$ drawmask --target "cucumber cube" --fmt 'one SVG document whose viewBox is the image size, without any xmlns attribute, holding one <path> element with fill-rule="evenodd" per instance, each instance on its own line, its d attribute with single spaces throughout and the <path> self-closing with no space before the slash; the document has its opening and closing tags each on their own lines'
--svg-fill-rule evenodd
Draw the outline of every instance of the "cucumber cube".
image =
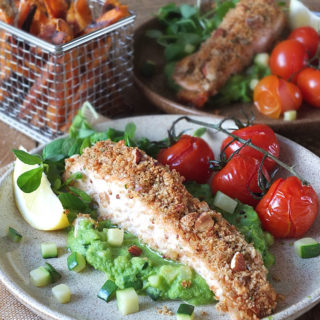
<svg viewBox="0 0 320 320">
<path fill-rule="evenodd" d="M 31 282 L 34 286 L 41 287 L 46 286 L 51 283 L 51 276 L 48 270 L 47 270 L 43 267 L 38 267 L 30 272 L 30 276 Z"/>
<path fill-rule="evenodd" d="M 118 308 L 121 314 L 124 315 L 134 313 L 139 311 L 139 307 L 138 296 L 136 292 L 133 288 L 127 288 L 125 289 L 116 291 L 116 295 Z"/>
<path fill-rule="evenodd" d="M 115 293 L 118 287 L 117 286 L 113 281 L 109 280 L 107 280 L 104 284 L 99 291 L 97 296 L 101 299 L 107 302 L 108 302 L 111 300 Z"/>
<path fill-rule="evenodd" d="M 46 262 L 45 263 L 45 264 L 43 268 L 44 268 L 49 272 L 51 280 L 51 284 L 52 283 L 56 282 L 61 279 L 62 276 L 61 275 L 52 265 Z"/>
<path fill-rule="evenodd" d="M 296 120 L 297 116 L 297 111 L 295 110 L 292 110 L 284 112 L 283 117 L 284 115 L 284 121 L 292 121 Z"/>
<path fill-rule="evenodd" d="M 254 58 L 254 63 L 257 65 L 268 67 L 269 63 L 269 58 L 270 58 L 268 53 L 258 53 Z"/>
<path fill-rule="evenodd" d="M 177 320 L 190 320 L 194 319 L 194 306 L 187 304 L 180 304 L 180 305 L 177 312 L 176 316 Z"/>
<path fill-rule="evenodd" d="M 170 284 L 175 280 L 178 275 L 179 271 L 179 268 L 173 266 L 167 265 L 165 265 L 160 268 L 159 273 L 166 281 L 166 282 Z"/>
<path fill-rule="evenodd" d="M 108 239 L 108 243 L 113 246 L 121 246 L 123 242 L 124 236 L 124 232 L 122 229 L 112 228 L 113 229 L 108 229 L 107 234 Z"/>
<path fill-rule="evenodd" d="M 161 291 L 159 289 L 152 287 L 147 287 L 146 289 L 146 293 L 152 300 L 156 301 L 160 298 L 161 294 Z"/>
<path fill-rule="evenodd" d="M 52 292 L 57 301 L 63 304 L 70 302 L 71 296 L 71 292 L 69 287 L 65 284 L 60 284 L 52 288 Z"/>
<path fill-rule="evenodd" d="M 294 242 L 294 249 L 296 254 L 300 257 L 305 259 L 308 258 L 312 258 L 320 255 L 320 245 L 317 241 L 312 238 L 303 238 L 298 240 Z"/>
<path fill-rule="evenodd" d="M 58 256 L 58 252 L 57 245 L 55 243 L 49 242 L 47 243 L 42 243 L 41 246 L 41 251 L 42 257 L 46 259 L 51 258 L 56 258 Z"/>
<path fill-rule="evenodd" d="M 22 235 L 13 228 L 12 227 L 8 227 L 7 234 L 8 238 L 12 241 L 17 243 L 21 241 L 22 237 Z"/>
<path fill-rule="evenodd" d="M 192 269 L 190 267 L 186 266 L 181 266 L 179 269 L 179 278 L 182 280 L 191 280 L 192 278 Z"/>
<path fill-rule="evenodd" d="M 161 279 L 160 277 L 162 276 L 156 275 L 152 275 L 148 277 L 148 281 L 152 287 L 159 287 L 161 284 Z"/>
<path fill-rule="evenodd" d="M 228 213 L 232 214 L 235 210 L 238 204 L 238 202 L 227 195 L 220 191 L 217 191 L 217 192 L 214 198 L 213 204 L 214 206 L 227 212 Z"/>
<path fill-rule="evenodd" d="M 86 261 L 84 257 L 84 256 L 77 252 L 74 252 L 68 256 L 67 261 L 68 268 L 69 270 L 77 272 L 81 272 L 86 266 Z"/>
</svg>

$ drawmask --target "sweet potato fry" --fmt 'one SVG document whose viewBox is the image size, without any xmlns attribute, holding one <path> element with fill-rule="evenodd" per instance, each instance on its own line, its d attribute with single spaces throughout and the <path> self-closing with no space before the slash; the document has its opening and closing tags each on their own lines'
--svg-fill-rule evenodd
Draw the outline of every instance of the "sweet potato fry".
<svg viewBox="0 0 320 320">
<path fill-rule="evenodd" d="M 92 15 L 87 0 L 76 0 L 71 3 L 71 4 L 69 9 L 67 13 L 66 20 L 73 28 L 75 34 L 78 35 L 92 22 Z"/>
<path fill-rule="evenodd" d="M 1 0 L 0 3 L 0 20 L 8 24 L 12 25 L 14 24 L 15 12 L 15 6 L 13 2 L 14 1 L 6 0 Z"/>
<path fill-rule="evenodd" d="M 85 29 L 84 33 L 87 34 L 96 30 L 99 29 L 106 27 L 128 16 L 129 16 L 129 12 L 128 7 L 124 5 L 120 5 L 117 1 L 110 1 L 110 0 L 105 3 L 105 8 L 108 8 L 108 4 L 112 9 L 105 11 L 94 23 L 90 25 Z"/>
<path fill-rule="evenodd" d="M 69 26 L 67 22 L 62 19 L 51 19 L 48 24 L 44 24 L 40 26 L 40 31 L 38 35 L 38 37 L 51 43 L 54 44 L 58 45 L 66 43 L 72 40 L 73 38 L 73 31 L 71 27 Z"/>
<path fill-rule="evenodd" d="M 68 2 L 65 0 L 43 0 L 44 3 L 47 9 L 47 10 L 49 17 L 56 18 L 63 18 L 63 20 L 66 16 L 68 8 Z"/>
</svg>

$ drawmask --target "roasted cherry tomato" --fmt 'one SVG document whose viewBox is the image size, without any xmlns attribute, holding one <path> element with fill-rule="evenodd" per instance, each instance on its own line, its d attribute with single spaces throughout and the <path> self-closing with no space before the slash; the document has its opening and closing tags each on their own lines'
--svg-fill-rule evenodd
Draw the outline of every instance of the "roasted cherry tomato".
<svg viewBox="0 0 320 320">
<path fill-rule="evenodd" d="M 246 204 L 254 206 L 260 201 L 253 197 L 252 193 L 261 193 L 261 189 L 258 186 L 258 172 L 260 164 L 260 161 L 247 155 L 240 155 L 234 155 L 228 162 L 225 167 L 215 174 L 211 182 L 211 189 L 214 194 L 219 190 L 220 191 L 235 199 L 237 199 Z M 262 172 L 269 181 L 269 174 L 263 165 L 262 167 Z"/>
<path fill-rule="evenodd" d="M 289 39 L 291 39 L 299 41 L 304 47 L 309 57 L 310 58 L 314 57 L 319 45 L 319 36 L 317 32 L 314 28 L 307 26 L 303 27 L 300 27 L 293 30 L 290 34 L 288 38 Z"/>
<path fill-rule="evenodd" d="M 209 161 L 214 160 L 214 156 L 213 152 L 207 143 L 202 138 L 194 137 L 187 135 L 182 135 L 178 141 L 170 147 L 161 150 L 157 157 L 158 160 L 163 164 L 169 165 L 170 169 L 175 169 L 188 180 L 193 180 L 199 183 L 204 183 L 208 180 L 212 173 L 212 172 L 209 168 Z"/>
<path fill-rule="evenodd" d="M 301 43 L 296 40 L 286 40 L 279 43 L 273 50 L 270 57 L 269 64 L 272 74 L 277 75 L 287 80 L 290 78 L 296 79 L 297 73 L 303 69 L 306 65 L 308 55 L 304 47 Z"/>
<path fill-rule="evenodd" d="M 273 130 L 269 127 L 261 124 L 257 124 L 236 130 L 231 133 L 245 140 L 250 139 L 253 144 L 267 151 L 272 155 L 277 158 L 279 157 L 280 148 L 279 143 L 277 139 Z M 221 151 L 225 148 L 225 153 L 227 158 L 229 158 L 231 154 L 240 148 L 243 144 L 237 141 L 235 141 L 227 147 L 226 146 L 234 139 L 231 137 L 227 137 L 223 142 L 221 147 Z M 263 157 L 263 154 L 249 146 L 246 146 L 241 149 L 239 153 L 247 155 L 257 159 L 261 161 Z M 268 157 L 265 160 L 264 164 L 267 170 L 271 170 L 275 165 L 275 161 Z"/>
<path fill-rule="evenodd" d="M 276 237 L 282 238 L 297 237 L 301 237 L 312 225 L 318 213 L 319 205 L 319 201 L 316 193 L 311 185 L 302 185 L 301 181 L 296 176 L 292 176 L 285 179 L 280 178 L 274 182 L 268 191 L 258 204 L 256 209 L 264 229 Z"/>
<path fill-rule="evenodd" d="M 262 78 L 257 85 L 254 90 L 254 103 L 259 112 L 269 117 L 276 119 L 280 117 L 280 115 L 286 111 L 299 109 L 302 103 L 302 94 L 300 90 L 297 86 L 292 83 L 273 75 Z"/>
<path fill-rule="evenodd" d="M 320 70 L 318 70 L 310 68 L 306 68 L 299 73 L 297 79 L 297 84 L 301 90 L 304 100 L 314 107 L 320 107 Z"/>
</svg>

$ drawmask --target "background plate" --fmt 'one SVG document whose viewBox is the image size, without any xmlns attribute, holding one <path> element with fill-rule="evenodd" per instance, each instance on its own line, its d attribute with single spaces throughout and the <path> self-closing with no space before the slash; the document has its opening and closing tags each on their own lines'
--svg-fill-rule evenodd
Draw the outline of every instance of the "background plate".
<svg viewBox="0 0 320 320">
<path fill-rule="evenodd" d="M 122 319 L 135 320 L 147 320 L 164 319 L 157 312 L 157 308 L 165 305 L 175 313 L 180 302 L 167 302 L 156 303 L 147 297 L 139 297 L 141 312 L 124 317 L 119 316 L 115 300 L 107 304 L 95 296 L 105 280 L 104 274 L 87 268 L 85 272 L 78 274 L 68 271 L 66 262 L 67 254 L 64 248 L 66 244 L 66 232 L 44 232 L 33 229 L 22 219 L 15 205 L 12 187 L 12 174 L 10 170 L 0 182 L 0 218 L 2 222 L 0 226 L 0 278 L 6 286 L 19 300 L 45 319 L 68 320 L 83 319 L 106 320 Z M 272 250 L 277 259 L 276 266 L 272 268 L 271 273 L 272 282 L 277 291 L 285 296 L 285 300 L 279 304 L 276 314 L 272 316 L 272 320 L 293 319 L 314 306 L 320 299 L 320 280 L 319 276 L 320 262 L 320 257 L 307 260 L 300 259 L 294 254 L 292 246 L 294 240 L 282 240 L 276 242 Z M 61 305 L 54 300 L 51 293 L 51 286 L 43 288 L 37 288 L 30 284 L 29 277 L 29 271 L 44 264 L 40 251 L 40 242 L 52 241 L 57 243 L 60 248 L 59 258 L 50 259 L 50 263 L 62 273 L 63 277 L 60 282 L 66 283 L 70 286 L 72 293 L 72 300 L 69 304 Z M 319 196 L 320 186 L 319 175 L 320 159 L 309 151 L 286 138 L 279 136 L 281 148 L 281 159 L 291 165 L 296 164 L 297 171 L 312 184 Z M 145 136 L 153 140 L 158 140 L 164 138 L 168 129 L 172 122 L 178 116 L 170 115 L 152 116 L 121 119 L 100 124 L 98 129 L 104 129 L 108 126 L 120 129 L 124 128 L 126 123 L 133 121 L 137 124 L 138 136 Z M 225 135 L 209 131 L 205 136 L 217 156 L 220 145 Z M 213 305 L 195 308 L 197 316 L 203 311 L 209 313 L 207 318 L 216 320 L 229 319 L 226 315 L 218 314 Z M 23 241 L 19 244 L 13 243 L 5 237 L 8 226 L 11 226 L 23 234 Z M 320 220 L 319 217 L 307 235 L 320 241 Z M 192 124 L 181 123 L 178 129 L 195 128 Z M 211 122 L 218 122 L 213 117 Z"/>
<path fill-rule="evenodd" d="M 232 116 L 244 120 L 243 111 L 249 114 L 254 113 L 256 123 L 264 123 L 272 126 L 275 130 L 282 131 L 289 129 L 303 131 L 308 130 L 318 129 L 318 124 L 320 120 L 320 108 L 315 108 L 305 104 L 299 109 L 297 121 L 284 121 L 282 118 L 278 119 L 272 119 L 265 116 L 258 112 L 252 103 L 237 103 L 216 107 L 213 106 L 199 109 L 194 107 L 189 106 L 178 101 L 173 91 L 168 87 L 166 78 L 163 72 L 165 64 L 163 53 L 163 48 L 154 41 L 145 35 L 146 30 L 153 29 L 161 29 L 161 24 L 154 18 L 139 26 L 135 33 L 134 50 L 134 71 L 135 81 L 146 97 L 156 106 L 167 113 L 176 114 L 202 115 L 207 117 L 222 118 Z M 149 78 L 143 77 L 140 73 L 141 68 L 147 60 L 151 60 L 155 62 L 157 67 L 157 71 L 155 75 Z M 314 10 L 320 11 L 320 4 L 310 1 L 304 1 L 308 6 Z"/>
</svg>

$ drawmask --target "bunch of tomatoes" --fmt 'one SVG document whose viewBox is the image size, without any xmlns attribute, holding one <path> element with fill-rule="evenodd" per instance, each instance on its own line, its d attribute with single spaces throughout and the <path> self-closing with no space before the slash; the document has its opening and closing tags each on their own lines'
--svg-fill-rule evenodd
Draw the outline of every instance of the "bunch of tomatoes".
<svg viewBox="0 0 320 320">
<path fill-rule="evenodd" d="M 319 204 L 317 195 L 312 186 L 303 184 L 296 176 L 290 176 L 286 179 L 280 178 L 271 183 L 270 178 L 276 164 L 274 160 L 268 157 L 261 163 L 264 157 L 263 153 L 230 137 L 225 138 L 221 146 L 221 150 L 229 160 L 221 170 L 214 173 L 210 169 L 210 164 L 214 159 L 213 152 L 207 143 L 201 138 L 183 134 L 178 141 L 169 147 L 160 151 L 157 158 L 161 163 L 167 165 L 172 169 L 176 169 L 187 180 L 195 181 L 199 183 L 210 183 L 213 195 L 219 190 L 231 197 L 251 206 L 255 207 L 264 229 L 277 237 L 301 237 L 312 225 L 318 213 Z M 266 151 L 271 155 L 278 159 L 280 150 L 279 143 L 273 130 L 265 125 L 257 124 L 233 131 L 233 135 L 248 141 Z M 258 177 L 260 170 L 271 186 L 268 191 L 259 200 L 255 195 L 262 191 L 258 183 Z"/>
<path fill-rule="evenodd" d="M 287 111 L 298 110 L 304 100 L 314 107 L 320 107 L 320 98 L 319 41 L 319 36 L 316 30 L 311 27 L 301 27 L 292 31 L 287 40 L 282 41 L 275 46 L 271 53 L 269 65 L 272 75 L 266 77 L 260 80 L 254 90 L 254 103 L 258 110 L 265 115 L 277 119 L 282 114 Z"/>
</svg>

